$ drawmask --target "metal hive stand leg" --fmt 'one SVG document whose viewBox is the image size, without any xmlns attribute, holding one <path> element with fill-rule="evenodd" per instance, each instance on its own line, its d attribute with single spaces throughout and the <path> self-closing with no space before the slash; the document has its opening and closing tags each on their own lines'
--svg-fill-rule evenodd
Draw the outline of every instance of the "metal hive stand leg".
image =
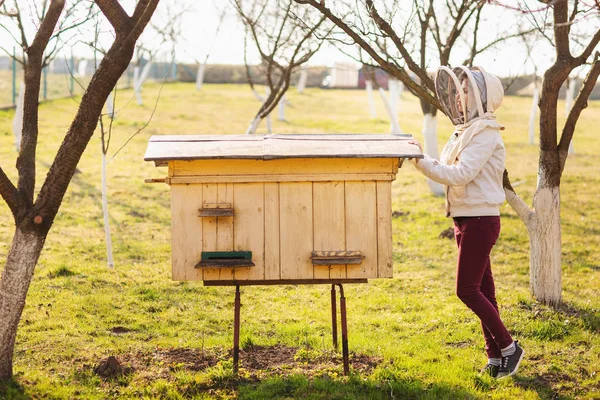
<svg viewBox="0 0 600 400">
<path fill-rule="evenodd" d="M 349 361 L 348 338 L 347 326 L 346 309 L 346 300 L 345 298 L 342 284 L 338 284 L 340 292 L 340 313 L 341 317 L 342 337 L 342 348 L 343 356 L 344 374 L 347 375 L 349 374 Z"/>
<path fill-rule="evenodd" d="M 332 283 L 331 290 L 331 299 L 332 321 L 332 334 L 334 350 L 335 349 L 337 350 L 338 346 L 337 329 L 337 317 L 336 302 L 337 302 L 335 285 L 333 284 Z"/>
<path fill-rule="evenodd" d="M 239 285 L 236 285 L 236 289 L 234 305 L 234 337 L 233 360 L 233 372 L 237 374 L 238 370 L 239 358 L 239 343 L 240 321 L 240 310 L 241 306 L 240 293 Z"/>
</svg>

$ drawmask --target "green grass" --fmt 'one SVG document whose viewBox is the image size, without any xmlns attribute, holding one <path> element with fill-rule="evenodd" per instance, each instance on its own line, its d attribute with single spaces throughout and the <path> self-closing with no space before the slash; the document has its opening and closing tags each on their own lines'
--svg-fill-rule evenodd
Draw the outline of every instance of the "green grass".
<svg viewBox="0 0 600 400">
<path fill-rule="evenodd" d="M 569 158 L 562 183 L 563 271 L 564 307 L 557 311 L 534 302 L 528 291 L 528 236 L 523 224 L 507 204 L 502 207 L 502 234 L 492 256 L 498 297 L 504 322 L 528 352 L 518 377 L 496 381 L 477 375 L 484 362 L 483 341 L 477 319 L 454 295 L 455 244 L 437 236 L 452 224 L 443 215 L 443 200 L 430 195 L 424 178 L 408 163 L 399 171 L 393 187 L 393 210 L 404 212 L 393 220 L 394 279 L 372 281 L 367 285 L 347 285 L 349 337 L 353 359 L 351 376 L 343 377 L 339 354 L 331 352 L 329 290 L 328 286 L 286 286 L 242 288 L 242 305 L 242 368 L 237 378 L 231 371 L 233 288 L 204 287 L 199 283 L 178 283 L 170 281 L 170 203 L 168 186 L 143 184 L 144 178 L 165 176 L 165 171 L 142 161 L 148 138 L 154 134 L 204 133 L 209 134 L 243 133 L 259 105 L 245 85 L 206 85 L 197 93 L 191 84 L 166 84 L 153 120 L 109 165 L 110 208 L 116 268 L 106 268 L 100 197 L 100 140 L 93 137 L 70 186 L 35 273 L 19 329 L 15 353 L 15 380 L 3 391 L 6 398 L 177 398 L 441 399 L 587 399 L 600 398 L 600 257 L 599 137 L 600 103 L 592 101 L 579 122 L 574 143 L 576 154 Z M 288 96 L 292 106 L 286 109 L 287 122 L 273 121 L 276 133 L 340 133 L 389 132 L 382 104 L 378 104 L 378 119 L 369 119 L 365 92 L 309 89 L 301 96 L 292 89 Z M 530 98 L 507 98 L 497 117 L 506 126 L 507 166 L 518 192 L 530 203 L 536 182 L 537 147 L 526 144 Z M 40 142 L 38 148 L 38 190 L 78 104 L 70 98 L 40 105 Z M 144 87 L 145 106 L 131 102 L 119 113 L 114 125 L 112 153 L 149 119 L 159 89 L 158 85 Z M 11 111 L 0 111 L 0 165 L 15 179 Z M 401 103 L 400 122 L 403 130 L 420 138 L 421 118 L 417 99 L 405 94 Z M 279 349 L 278 344 L 292 350 L 290 363 L 254 368 L 249 359 L 261 349 Z M 116 378 L 104 379 L 93 371 L 110 354 L 134 369 Z M 0 206 L 0 258 L 6 257 L 14 225 L 6 205 Z M 452 126 L 445 120 L 439 122 L 440 149 Z M 131 92 L 118 93 L 117 110 L 130 98 Z M 361 360 L 373 360 L 376 366 L 366 368 Z"/>
</svg>

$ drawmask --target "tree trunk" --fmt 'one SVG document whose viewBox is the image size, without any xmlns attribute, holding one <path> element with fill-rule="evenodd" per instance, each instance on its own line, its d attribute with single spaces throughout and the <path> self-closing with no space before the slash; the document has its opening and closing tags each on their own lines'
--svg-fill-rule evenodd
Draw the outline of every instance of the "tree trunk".
<svg viewBox="0 0 600 400">
<path fill-rule="evenodd" d="M 107 252 L 107 264 L 109 268 L 114 267 L 114 263 L 112 249 L 112 243 L 110 225 L 109 221 L 108 206 L 107 182 L 106 169 L 106 155 L 103 151 L 102 156 L 102 204 L 103 216 L 105 232 L 105 237 Z"/>
<path fill-rule="evenodd" d="M 36 231 L 23 231 L 21 227 L 17 227 L 13 239 L 0 280 L 0 327 L 0 381 L 6 381 L 12 377 L 12 360 L 18 324 L 24 307 L 29 286 L 47 234 Z"/>
<path fill-rule="evenodd" d="M 285 121 L 285 96 L 282 96 L 279 102 L 278 106 L 278 120 L 281 121 Z"/>
<path fill-rule="evenodd" d="M 205 71 L 206 65 L 206 63 L 204 63 L 200 65 L 197 72 L 196 83 L 196 90 L 201 90 L 203 84 Z"/>
<path fill-rule="evenodd" d="M 424 114 L 423 128 L 424 146 L 425 154 L 435 159 L 438 159 L 437 132 L 437 116 L 429 113 Z M 426 179 L 431 192 L 436 196 L 445 196 L 444 186 L 428 178 Z"/>
<path fill-rule="evenodd" d="M 297 88 L 298 92 L 298 93 L 302 94 L 306 86 L 308 75 L 308 71 L 303 69 L 300 72 L 300 74 Z"/>
<path fill-rule="evenodd" d="M 373 94 L 373 85 L 371 80 L 366 80 L 365 84 L 368 98 L 370 114 L 371 119 L 372 118 L 376 118 L 377 116 L 376 112 L 374 99 Z"/>
<path fill-rule="evenodd" d="M 396 114 L 392 108 L 384 91 L 380 86 L 379 90 L 380 96 L 388 113 L 390 120 L 392 128 L 392 133 L 395 134 L 402 134 L 402 132 L 399 125 Z"/>
<path fill-rule="evenodd" d="M 560 212 L 560 187 L 541 187 L 535 192 L 533 203 L 535 212 L 531 221 L 527 226 L 530 238 L 531 253 L 530 258 L 530 283 L 533 296 L 539 301 L 545 304 L 556 306 L 561 303 L 561 266 L 561 250 L 562 246 L 561 239 Z"/>
<path fill-rule="evenodd" d="M 254 134 L 256 131 L 262 120 L 259 116 L 256 116 L 251 122 L 248 128 L 247 129 L 246 134 Z"/>
</svg>

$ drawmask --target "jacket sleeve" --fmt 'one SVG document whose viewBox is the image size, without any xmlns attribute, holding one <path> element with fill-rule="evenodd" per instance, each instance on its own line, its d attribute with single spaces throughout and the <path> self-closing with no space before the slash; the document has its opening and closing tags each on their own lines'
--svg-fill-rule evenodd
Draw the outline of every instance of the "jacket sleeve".
<svg viewBox="0 0 600 400">
<path fill-rule="evenodd" d="M 455 165 L 445 165 L 434 159 L 425 155 L 423 159 L 417 160 L 415 163 L 416 168 L 429 178 L 444 185 L 453 186 L 462 186 L 472 181 L 479 173 L 490 158 L 496 146 L 496 136 L 498 133 L 496 130 L 486 129 L 474 136 L 471 141 L 463 150 L 459 157 L 459 162 Z"/>
</svg>

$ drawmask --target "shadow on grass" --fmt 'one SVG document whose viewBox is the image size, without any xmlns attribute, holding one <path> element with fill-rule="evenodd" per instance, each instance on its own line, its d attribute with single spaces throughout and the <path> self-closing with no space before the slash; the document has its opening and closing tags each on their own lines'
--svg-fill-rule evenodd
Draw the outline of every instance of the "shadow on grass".
<svg viewBox="0 0 600 400">
<path fill-rule="evenodd" d="M 11 400 L 31 399 L 31 396 L 27 395 L 23 386 L 19 383 L 13 379 L 7 382 L 5 381 L 0 381 L 0 399 Z"/>
<path fill-rule="evenodd" d="M 550 374 L 546 376 L 540 376 L 526 377 L 518 376 L 514 378 L 515 385 L 525 390 L 536 391 L 540 399 L 556 400 L 561 399 L 573 399 L 571 397 L 560 396 L 552 387 L 552 382 L 556 376 Z M 560 380 L 557 376 L 556 378 Z"/>
<path fill-rule="evenodd" d="M 366 380 L 359 375 L 352 375 L 347 378 L 334 379 L 326 375 L 310 378 L 302 374 L 295 374 L 286 376 L 273 376 L 258 382 L 241 384 L 236 389 L 237 394 L 240 399 L 267 399 L 290 398 L 331 399 L 463 399 L 477 398 L 474 394 L 461 388 L 438 383 L 433 384 L 411 379 L 403 380 L 395 377 L 388 380 L 378 381 Z"/>
</svg>

